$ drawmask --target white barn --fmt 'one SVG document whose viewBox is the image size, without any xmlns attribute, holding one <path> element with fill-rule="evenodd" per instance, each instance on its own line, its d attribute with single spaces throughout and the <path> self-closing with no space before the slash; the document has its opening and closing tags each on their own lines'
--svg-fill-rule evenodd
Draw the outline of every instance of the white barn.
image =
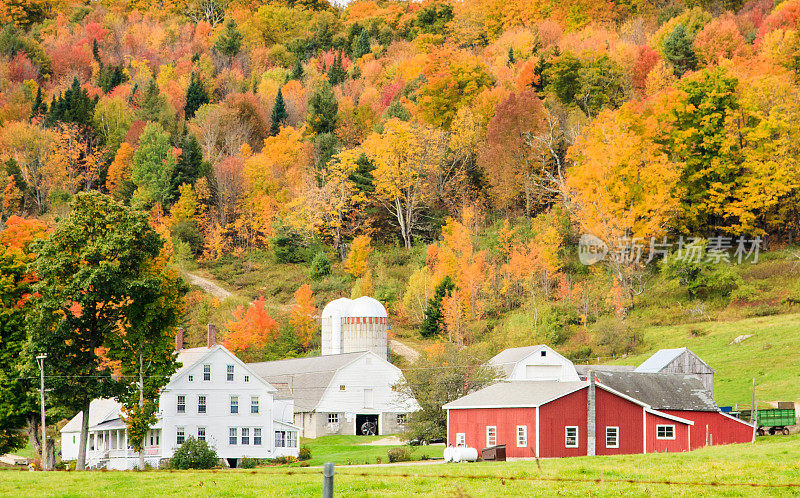
<svg viewBox="0 0 800 498">
<path fill-rule="evenodd" d="M 573 362 L 546 345 L 537 345 L 506 349 L 488 361 L 486 365 L 496 368 L 503 380 L 536 380 L 549 381 L 576 382 L 580 380 Z"/>
<path fill-rule="evenodd" d="M 147 464 L 158 466 L 162 460 L 171 458 L 175 450 L 189 437 L 206 441 L 214 447 L 219 457 L 225 459 L 234 467 L 242 457 L 271 458 L 282 456 L 297 456 L 299 451 L 299 427 L 293 425 L 293 400 L 281 397 L 273 386 L 221 345 L 208 347 L 180 349 L 177 359 L 182 365 L 162 392 L 159 399 L 158 421 L 147 435 L 144 449 Z M 125 422 L 120 418 L 122 406 L 114 400 L 98 399 L 91 402 L 89 417 L 89 438 L 87 444 L 87 465 L 92 468 L 104 468 L 122 470 L 135 468 L 138 463 L 138 454 L 128 446 Z M 62 430 L 62 460 L 73 460 L 77 458 L 83 412 L 80 412 Z"/>
<path fill-rule="evenodd" d="M 404 378 L 401 370 L 373 351 L 357 352 L 247 364 L 251 369 L 294 399 L 294 423 L 302 429 L 302 436 L 312 438 L 335 434 L 392 434 L 402 431 L 408 413 L 419 410 L 419 406 L 415 400 L 404 399 L 393 389 L 393 385 Z"/>
</svg>

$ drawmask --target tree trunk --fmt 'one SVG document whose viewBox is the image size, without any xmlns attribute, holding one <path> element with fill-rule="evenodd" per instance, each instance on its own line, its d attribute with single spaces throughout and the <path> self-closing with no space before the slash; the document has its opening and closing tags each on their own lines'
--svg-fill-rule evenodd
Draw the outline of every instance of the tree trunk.
<svg viewBox="0 0 800 498">
<path fill-rule="evenodd" d="M 81 428 L 80 439 L 80 443 L 78 451 L 76 466 L 76 470 L 80 471 L 86 469 L 86 452 L 88 440 L 89 416 L 90 400 L 87 400 L 84 405 Z"/>
<path fill-rule="evenodd" d="M 26 428 L 29 442 L 36 455 L 41 455 L 41 443 L 40 438 L 41 434 L 39 416 L 36 414 L 27 416 L 27 426 Z"/>
<path fill-rule="evenodd" d="M 140 347 L 139 356 L 139 404 L 140 414 L 144 413 L 143 406 L 144 408 L 143 381 L 143 355 Z M 138 470 L 143 471 L 145 466 L 144 451 L 144 445 L 142 441 L 141 447 L 139 451 L 139 459 Z"/>
</svg>

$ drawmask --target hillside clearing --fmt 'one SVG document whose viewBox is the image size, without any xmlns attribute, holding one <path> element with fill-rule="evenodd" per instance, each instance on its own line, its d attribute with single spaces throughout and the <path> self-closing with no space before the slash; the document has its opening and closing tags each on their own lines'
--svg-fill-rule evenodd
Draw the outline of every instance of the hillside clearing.
<svg viewBox="0 0 800 498">
<path fill-rule="evenodd" d="M 776 496 L 800 492 L 800 436 L 761 438 L 757 443 L 706 448 L 689 453 L 606 457 L 588 457 L 542 460 L 540 469 L 533 461 L 519 462 L 361 468 L 336 467 L 335 490 L 339 496 L 413 496 L 417 495 L 456 496 L 523 496 L 556 494 L 604 496 L 674 496 L 679 493 L 706 496 Z M 322 484 L 321 469 L 266 468 L 253 470 L 182 471 L 55 473 L 3 472 L 0 481 L 0 496 L 159 496 L 179 494 L 183 496 L 311 496 L 320 494 Z"/>
<path fill-rule="evenodd" d="M 642 354 L 617 360 L 611 363 L 638 365 L 658 349 L 687 346 L 716 370 L 714 395 L 719 405 L 750 404 L 752 379 L 756 379 L 757 398 L 762 401 L 790 401 L 800 399 L 800 393 L 797 386 L 800 382 L 800 343 L 797 338 L 800 327 L 800 314 L 789 314 L 754 318 L 730 322 L 706 322 L 672 326 L 649 327 L 642 330 L 647 349 Z M 753 335 L 739 343 L 731 344 L 739 335 Z"/>
</svg>

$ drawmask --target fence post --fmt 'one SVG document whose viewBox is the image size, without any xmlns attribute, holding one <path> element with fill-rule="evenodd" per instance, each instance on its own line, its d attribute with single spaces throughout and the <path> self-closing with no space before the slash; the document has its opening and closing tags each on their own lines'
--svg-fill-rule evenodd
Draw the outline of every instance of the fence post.
<svg viewBox="0 0 800 498">
<path fill-rule="evenodd" d="M 334 463 L 329 462 L 324 464 L 323 475 L 323 498 L 333 498 L 334 471 Z"/>
</svg>

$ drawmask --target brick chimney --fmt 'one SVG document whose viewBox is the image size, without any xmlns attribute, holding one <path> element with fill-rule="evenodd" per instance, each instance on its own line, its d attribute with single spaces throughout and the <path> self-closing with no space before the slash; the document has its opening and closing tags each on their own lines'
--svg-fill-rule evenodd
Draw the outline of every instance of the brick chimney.
<svg viewBox="0 0 800 498">
<path fill-rule="evenodd" d="M 183 348 L 184 335 L 184 331 L 182 327 L 178 327 L 176 332 L 175 339 L 175 351 L 181 351 Z"/>
<path fill-rule="evenodd" d="M 211 348 L 216 345 L 216 326 L 212 323 L 208 323 L 207 342 L 207 347 Z"/>
<path fill-rule="evenodd" d="M 587 456 L 594 456 L 596 453 L 596 395 L 595 372 L 591 369 L 588 373 L 589 384 L 587 398 Z"/>
</svg>

